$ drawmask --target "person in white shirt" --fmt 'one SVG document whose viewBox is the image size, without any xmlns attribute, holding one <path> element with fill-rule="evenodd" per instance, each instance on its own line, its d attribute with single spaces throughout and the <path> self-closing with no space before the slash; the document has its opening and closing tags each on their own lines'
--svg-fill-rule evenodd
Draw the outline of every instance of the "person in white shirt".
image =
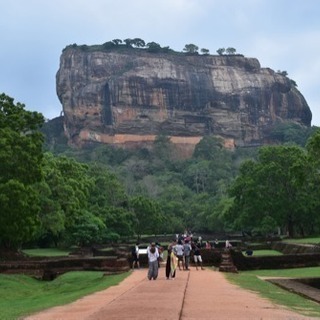
<svg viewBox="0 0 320 320">
<path fill-rule="evenodd" d="M 233 246 L 232 245 L 229 240 L 226 240 L 225 244 L 225 248 L 228 249 L 229 249 Z"/>
<path fill-rule="evenodd" d="M 158 262 L 159 254 L 158 249 L 155 244 L 156 243 L 151 243 L 151 244 L 147 249 L 148 261 L 149 265 L 148 274 L 147 276 L 149 280 L 156 280 L 158 276 Z"/>
<path fill-rule="evenodd" d="M 182 268 L 185 269 L 184 260 L 184 248 L 180 239 L 178 242 L 178 243 L 173 249 L 178 259 L 178 266 L 180 271 L 181 269 L 180 262 L 182 262 Z"/>
</svg>

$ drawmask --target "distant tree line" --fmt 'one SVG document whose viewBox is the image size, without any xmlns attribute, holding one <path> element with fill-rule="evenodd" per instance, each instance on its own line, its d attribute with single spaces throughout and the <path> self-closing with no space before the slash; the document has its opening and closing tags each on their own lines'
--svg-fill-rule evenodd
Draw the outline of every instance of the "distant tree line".
<svg viewBox="0 0 320 320">
<path fill-rule="evenodd" d="M 7 95 L 0 94 L 0 253 L 3 248 L 16 249 L 24 245 L 51 246 L 74 245 L 85 246 L 113 241 L 133 235 L 168 233 L 177 233 L 187 228 L 197 232 L 224 232 L 244 230 L 264 234 L 271 233 L 279 228 L 290 236 L 320 234 L 320 186 L 320 133 L 318 128 L 307 128 L 290 124 L 278 124 L 273 131 L 273 137 L 278 145 L 255 148 L 228 150 L 223 147 L 223 140 L 213 136 L 206 136 L 197 144 L 192 158 L 184 160 L 177 158 L 173 145 L 167 136 L 161 135 L 156 138 L 151 149 L 125 150 L 102 144 L 98 144 L 82 150 L 70 149 L 67 144 L 51 145 L 45 144 L 40 129 L 44 124 L 44 117 L 36 112 L 25 111 L 23 104 L 17 103 Z"/>
<path fill-rule="evenodd" d="M 226 48 L 219 48 L 216 52 L 220 55 L 225 55 L 223 54 L 231 55 L 235 55 L 236 53 L 236 49 L 232 47 L 227 47 L 229 48 L 224 49 Z"/>
<path fill-rule="evenodd" d="M 146 49 L 146 51 L 154 53 L 158 53 L 162 52 L 166 53 L 171 52 L 176 52 L 168 46 L 163 47 L 158 43 L 154 42 L 150 42 L 146 43 L 143 39 L 139 38 L 128 38 L 123 40 L 119 39 L 114 39 L 105 43 L 101 45 L 97 45 L 91 46 L 83 45 L 79 46 L 76 44 L 71 45 L 71 47 L 79 47 L 83 50 L 94 50 L 98 48 L 102 48 L 106 50 L 124 47 L 129 48 L 135 48 Z M 192 44 L 186 44 L 182 51 L 190 55 L 195 55 L 199 54 L 199 48 L 197 45 L 190 43 Z M 226 48 L 228 49 L 222 48 L 218 49 L 217 52 L 220 56 L 225 54 L 230 55 L 235 55 L 237 50 L 231 47 Z M 205 48 L 200 49 L 201 54 L 206 55 L 210 55 L 210 50 Z"/>
</svg>

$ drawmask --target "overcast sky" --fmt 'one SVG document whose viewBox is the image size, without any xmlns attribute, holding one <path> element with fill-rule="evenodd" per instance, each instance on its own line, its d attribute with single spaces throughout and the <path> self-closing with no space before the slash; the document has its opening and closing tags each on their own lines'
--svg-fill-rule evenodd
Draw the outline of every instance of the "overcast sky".
<svg viewBox="0 0 320 320">
<path fill-rule="evenodd" d="M 63 48 L 70 44 L 86 45 L 101 44 L 114 39 L 141 38 L 147 43 L 153 41 L 181 52 L 185 45 L 191 43 L 201 48 L 209 49 L 211 54 L 216 54 L 216 49 L 231 47 L 247 57 L 254 57 L 258 59 L 262 67 L 268 67 L 274 70 L 287 71 L 289 77 L 295 81 L 308 103 L 313 115 L 312 125 L 320 126 L 320 0 L 314 0 L 126 0 L 10 0 L 0 0 L 1 17 L 0 22 L 1 41 L 0 54 L 0 91 L 26 105 L 26 109 L 43 113 L 46 118 L 52 119 L 60 114 L 62 107 L 56 95 L 55 75 L 59 67 L 59 60 Z"/>
</svg>

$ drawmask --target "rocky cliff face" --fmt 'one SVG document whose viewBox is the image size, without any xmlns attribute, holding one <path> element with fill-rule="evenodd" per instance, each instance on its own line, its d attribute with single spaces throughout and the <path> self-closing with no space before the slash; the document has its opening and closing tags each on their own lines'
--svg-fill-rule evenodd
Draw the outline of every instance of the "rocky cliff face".
<svg viewBox="0 0 320 320">
<path fill-rule="evenodd" d="M 149 53 L 142 49 L 102 50 L 86 50 L 72 46 L 66 48 L 61 55 L 60 68 L 57 74 L 57 94 L 63 106 L 65 132 L 72 143 L 78 144 L 89 141 L 128 145 L 153 141 L 157 135 L 164 134 L 171 137 L 173 143 L 191 148 L 205 135 L 211 134 L 223 137 L 229 146 L 260 144 L 265 143 L 268 138 L 268 132 L 277 121 L 293 121 L 309 127 L 311 123 L 311 112 L 304 98 L 289 78 L 268 68 L 261 68 L 258 60 L 237 55 L 232 56 L 190 55 L 175 53 Z"/>
</svg>

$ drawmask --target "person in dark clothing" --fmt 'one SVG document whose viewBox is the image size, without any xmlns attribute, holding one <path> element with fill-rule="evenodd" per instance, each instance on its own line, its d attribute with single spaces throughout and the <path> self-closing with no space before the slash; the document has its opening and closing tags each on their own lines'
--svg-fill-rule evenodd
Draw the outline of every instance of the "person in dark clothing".
<svg viewBox="0 0 320 320">
<path fill-rule="evenodd" d="M 135 243 L 137 244 L 132 248 L 132 268 L 133 270 L 136 264 L 138 268 L 140 268 L 139 257 L 139 243 Z"/>
<path fill-rule="evenodd" d="M 200 250 L 201 246 L 200 243 L 195 243 L 193 247 L 194 253 L 194 261 L 196 266 L 196 270 L 198 270 L 198 262 L 200 265 L 202 271 L 204 269 L 202 263 L 202 259 Z"/>
</svg>

